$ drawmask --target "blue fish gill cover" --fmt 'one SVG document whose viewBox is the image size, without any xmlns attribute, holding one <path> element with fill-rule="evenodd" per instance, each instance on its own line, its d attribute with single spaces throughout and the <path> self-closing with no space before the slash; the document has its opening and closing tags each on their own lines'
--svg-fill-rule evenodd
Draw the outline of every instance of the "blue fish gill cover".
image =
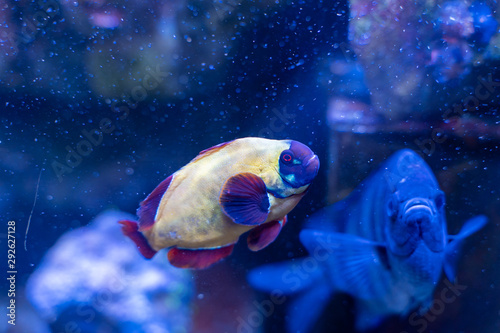
<svg viewBox="0 0 500 333">
<path fill-rule="evenodd" d="M 483 227 L 488 222 L 485 216 L 479 216 L 467 221 L 459 234 L 454 236 L 447 235 L 445 215 L 445 198 L 430 167 L 413 151 L 405 149 L 394 153 L 380 168 L 364 181 L 344 200 L 325 208 L 312 216 L 300 234 L 301 241 L 309 252 L 309 257 L 262 266 L 250 272 L 248 279 L 255 288 L 269 292 L 278 290 L 286 294 L 297 294 L 289 307 L 287 327 L 290 332 L 309 332 L 334 292 L 345 292 L 355 298 L 357 310 L 356 328 L 361 331 L 375 327 L 388 315 L 405 316 L 418 307 L 424 311 L 431 305 L 434 289 L 439 280 L 443 267 L 449 279 L 454 281 L 458 250 L 463 240 Z M 303 273 L 305 266 L 308 274 Z"/>
</svg>

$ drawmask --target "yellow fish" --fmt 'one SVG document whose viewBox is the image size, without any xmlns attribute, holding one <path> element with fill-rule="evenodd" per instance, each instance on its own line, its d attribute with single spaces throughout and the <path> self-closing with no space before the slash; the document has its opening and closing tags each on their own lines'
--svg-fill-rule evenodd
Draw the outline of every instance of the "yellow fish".
<svg viewBox="0 0 500 333">
<path fill-rule="evenodd" d="M 169 248 L 168 259 L 172 265 L 182 268 L 205 268 L 230 255 L 241 234 L 250 231 L 247 239 L 248 247 L 253 251 L 257 251 L 269 245 L 278 235 L 286 220 L 286 216 L 298 203 L 317 174 L 319 167 L 319 159 L 308 147 L 299 142 L 291 140 L 272 140 L 252 137 L 238 139 L 218 145 L 203 151 L 188 164 L 167 178 L 141 203 L 137 213 L 139 221 L 120 221 L 123 233 L 132 239 L 146 258 L 152 258 L 159 249 Z"/>
</svg>

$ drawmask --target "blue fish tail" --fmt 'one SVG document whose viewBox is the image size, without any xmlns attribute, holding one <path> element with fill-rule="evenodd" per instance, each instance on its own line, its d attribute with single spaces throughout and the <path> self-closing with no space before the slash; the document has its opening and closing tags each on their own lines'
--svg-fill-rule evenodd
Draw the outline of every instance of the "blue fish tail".
<svg viewBox="0 0 500 333">
<path fill-rule="evenodd" d="M 270 292 L 279 291 L 285 294 L 292 294 L 311 287 L 318 281 L 323 279 L 323 274 L 320 269 L 308 270 L 305 261 L 309 258 L 303 258 L 271 264 L 261 266 L 254 269 L 247 275 L 247 279 L 251 286 L 259 290 Z"/>
<path fill-rule="evenodd" d="M 287 318 L 287 332 L 292 333 L 307 333 L 312 332 L 314 325 L 323 313 L 325 307 L 328 303 L 331 295 L 333 291 L 327 280 L 323 279 L 318 281 L 312 286 L 298 295 L 298 297 L 293 300 L 288 309 Z"/>
<path fill-rule="evenodd" d="M 478 231 L 486 225 L 488 221 L 487 217 L 483 215 L 479 215 L 467 221 L 462 228 L 458 234 L 453 236 L 447 236 L 450 241 L 446 247 L 445 251 L 444 270 L 447 277 L 450 281 L 454 281 L 456 277 L 456 269 L 458 261 L 459 254 L 463 245 L 464 240 L 468 237 L 474 233 Z"/>
</svg>

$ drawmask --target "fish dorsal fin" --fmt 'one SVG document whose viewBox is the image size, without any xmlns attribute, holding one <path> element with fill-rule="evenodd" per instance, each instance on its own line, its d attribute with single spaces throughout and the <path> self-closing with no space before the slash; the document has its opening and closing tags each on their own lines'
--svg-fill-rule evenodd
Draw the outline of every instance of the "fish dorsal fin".
<svg viewBox="0 0 500 333">
<path fill-rule="evenodd" d="M 140 207 L 138 210 L 137 214 L 139 218 L 139 231 L 144 231 L 150 229 L 154 225 L 156 213 L 161 200 L 164 194 L 167 190 L 173 178 L 173 174 L 160 183 L 148 196 L 145 200 L 141 202 Z"/>
<path fill-rule="evenodd" d="M 224 142 L 212 147 L 206 149 L 201 151 L 191 162 L 194 162 L 201 159 L 209 156 L 217 152 L 225 147 L 234 141 L 235 140 L 232 141 Z"/>
</svg>

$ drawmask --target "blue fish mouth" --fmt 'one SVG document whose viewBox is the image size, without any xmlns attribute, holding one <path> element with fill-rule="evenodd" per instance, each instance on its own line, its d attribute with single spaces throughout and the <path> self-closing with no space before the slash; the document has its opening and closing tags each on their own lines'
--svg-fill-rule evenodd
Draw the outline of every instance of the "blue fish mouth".
<svg viewBox="0 0 500 333">
<path fill-rule="evenodd" d="M 423 239 L 423 229 L 430 225 L 434 218 L 434 214 L 432 208 L 427 204 L 419 200 L 411 201 L 412 202 L 407 202 L 404 208 L 403 220 L 406 226 L 418 233 L 419 238 Z"/>
<path fill-rule="evenodd" d="M 432 218 L 436 213 L 432 207 L 432 203 L 426 199 L 412 199 L 405 203 L 402 211 L 404 212 L 405 219 L 416 216 L 424 218 L 427 217 Z"/>
<path fill-rule="evenodd" d="M 416 215 L 416 216 L 424 218 L 425 217 L 433 216 L 434 215 L 431 208 L 428 205 L 418 204 L 410 207 L 406 209 L 405 214 L 405 216 L 409 217 L 412 216 L 412 217 Z"/>
<path fill-rule="evenodd" d="M 445 230 L 442 225 L 440 217 L 433 201 L 426 199 L 414 199 L 406 203 L 403 210 L 404 212 L 404 222 L 408 231 L 414 235 L 409 238 L 415 237 L 413 241 L 422 240 L 431 252 L 442 252 L 444 249 L 444 236 Z"/>
</svg>

